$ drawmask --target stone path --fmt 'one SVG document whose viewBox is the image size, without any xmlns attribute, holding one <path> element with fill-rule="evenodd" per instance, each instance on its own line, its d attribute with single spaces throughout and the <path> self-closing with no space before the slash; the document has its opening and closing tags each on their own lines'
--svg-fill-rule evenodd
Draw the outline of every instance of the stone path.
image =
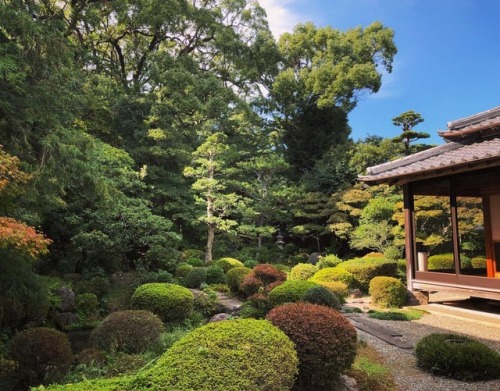
<svg viewBox="0 0 500 391">
<path fill-rule="evenodd" d="M 216 292 L 218 302 L 230 313 L 237 311 L 241 306 L 243 304 L 239 299 L 232 297 L 227 296 L 227 294 L 219 292 Z"/>
</svg>

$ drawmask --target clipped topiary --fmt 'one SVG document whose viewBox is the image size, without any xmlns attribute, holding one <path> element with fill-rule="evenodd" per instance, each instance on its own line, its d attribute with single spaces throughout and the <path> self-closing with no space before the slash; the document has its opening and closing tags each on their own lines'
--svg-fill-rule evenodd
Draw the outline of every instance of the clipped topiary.
<svg viewBox="0 0 500 391">
<path fill-rule="evenodd" d="M 175 343 L 158 361 L 154 367 L 139 375 L 131 384 L 132 390 L 156 390 L 183 391 L 187 390 L 208 391 L 266 390 L 271 391 L 284 391 L 292 388 L 297 371 L 298 359 L 292 343 L 284 333 L 265 320 L 243 319 L 236 319 L 220 322 L 210 323 L 191 332 Z"/>
<path fill-rule="evenodd" d="M 260 264 L 254 267 L 253 272 L 257 278 L 258 278 L 262 281 L 264 285 L 268 285 L 275 282 L 280 281 L 285 281 L 287 278 L 287 274 L 279 270 L 274 266 L 270 264 Z"/>
<path fill-rule="evenodd" d="M 461 335 L 446 333 L 442 334 L 436 333 L 424 337 L 415 345 L 415 352 L 417 359 L 417 365 L 423 369 L 437 375 L 463 380 L 477 380 L 500 379 L 500 354 L 487 346 L 475 340 Z"/>
<path fill-rule="evenodd" d="M 180 263 L 176 268 L 175 272 L 175 276 L 178 278 L 185 278 L 194 267 L 192 265 L 185 263 Z"/>
<path fill-rule="evenodd" d="M 13 337 L 8 347 L 8 356 L 16 362 L 17 366 L 17 373 L 24 385 L 32 385 L 56 381 L 66 374 L 70 367 L 72 362 L 72 353 L 70 344 L 67 335 L 55 329 L 43 327 L 39 327 L 26 330 L 18 334 Z"/>
<path fill-rule="evenodd" d="M 288 277 L 289 280 L 298 280 L 305 281 L 307 280 L 315 274 L 318 269 L 315 265 L 310 264 L 306 263 L 299 263 L 292 268 Z"/>
<path fill-rule="evenodd" d="M 231 269 L 235 267 L 240 267 L 244 266 L 242 262 L 234 258 L 226 257 L 227 258 L 222 258 L 216 261 L 215 265 L 223 269 L 226 274 L 230 269 Z"/>
<path fill-rule="evenodd" d="M 341 310 L 341 304 L 337 296 L 324 286 L 319 285 L 311 288 L 306 291 L 302 298 L 302 301 L 310 303 L 315 304 L 326 306 L 337 310 Z"/>
<path fill-rule="evenodd" d="M 370 282 L 374 277 L 381 276 L 397 277 L 397 262 L 388 260 L 382 257 L 377 256 L 373 257 L 368 257 L 364 257 L 351 260 L 344 262 L 335 268 L 346 270 L 354 276 L 355 282 L 354 286 L 348 285 L 352 288 L 358 288 L 365 292 L 368 292 Z"/>
<path fill-rule="evenodd" d="M 304 390 L 324 389 L 337 380 L 340 374 L 351 366 L 356 355 L 357 335 L 355 329 L 345 316 L 333 309 L 323 306 L 306 303 L 292 303 L 277 307 L 270 311 L 266 319 L 282 330 L 295 344 L 299 359 L 299 376 L 297 382 L 297 389 Z"/>
<path fill-rule="evenodd" d="M 318 269 L 321 270 L 321 269 L 334 267 L 338 265 L 343 262 L 342 259 L 333 254 L 331 254 L 324 257 L 321 257 L 317 265 Z"/>
<path fill-rule="evenodd" d="M 183 280 L 182 284 L 187 287 L 189 288 L 196 289 L 200 288 L 201 285 L 207 282 L 207 268 L 203 267 L 195 267 L 189 272 Z"/>
<path fill-rule="evenodd" d="M 243 266 L 241 267 L 236 267 L 229 270 L 226 275 L 227 283 L 231 292 L 237 292 L 241 291 L 240 287 L 246 275 L 252 273 L 252 269 L 247 267 Z"/>
<path fill-rule="evenodd" d="M 313 275 L 309 280 L 315 282 L 342 282 L 346 284 L 350 288 L 355 288 L 355 280 L 353 275 L 347 271 L 338 267 L 334 268 L 325 268 L 320 270 Z"/>
<path fill-rule="evenodd" d="M 164 330 L 164 326 L 159 317 L 150 312 L 141 310 L 116 311 L 109 315 L 92 331 L 91 338 L 91 343 L 95 346 L 105 351 L 113 352 L 140 353 L 158 342 L 161 334 Z"/>
<path fill-rule="evenodd" d="M 276 287 L 270 291 L 269 296 L 269 302 L 272 307 L 276 307 L 283 304 L 288 303 L 292 303 L 300 301 L 306 292 L 317 285 L 316 283 L 309 281 L 303 281 L 297 280 L 293 281 L 289 280 Z"/>
<path fill-rule="evenodd" d="M 185 260 L 186 263 L 194 267 L 202 267 L 204 266 L 204 262 L 202 259 L 194 257 L 190 257 Z"/>
<path fill-rule="evenodd" d="M 477 269 L 485 269 L 486 267 L 486 258 L 483 256 L 479 256 L 477 257 L 473 257 L 471 260 L 471 264 L 472 268 Z"/>
<path fill-rule="evenodd" d="M 372 279 L 369 286 L 369 293 L 371 297 L 372 303 L 376 304 L 383 307 L 401 307 L 405 304 L 407 292 L 406 288 L 402 282 L 399 279 L 391 277 L 384 277 L 380 276 Z"/>
<path fill-rule="evenodd" d="M 333 294 L 335 294 L 341 304 L 344 304 L 346 301 L 346 299 L 349 294 L 349 289 L 347 285 L 345 283 L 337 281 L 329 282 L 317 281 L 317 285 L 318 284 L 325 287 L 330 290 Z"/>
<path fill-rule="evenodd" d="M 206 269 L 206 280 L 207 284 L 225 284 L 226 282 L 226 276 L 223 269 L 218 266 L 211 266 Z"/>
<path fill-rule="evenodd" d="M 243 277 L 243 281 L 240 285 L 240 290 L 247 296 L 245 297 L 249 297 L 256 294 L 261 290 L 265 289 L 263 282 L 252 272 Z"/>
<path fill-rule="evenodd" d="M 152 283 L 139 286 L 131 297 L 131 308 L 149 311 L 159 316 L 162 321 L 167 322 L 177 322 L 183 320 L 192 313 L 194 297 L 192 293 L 186 288 L 175 284 L 159 283 Z"/>
</svg>

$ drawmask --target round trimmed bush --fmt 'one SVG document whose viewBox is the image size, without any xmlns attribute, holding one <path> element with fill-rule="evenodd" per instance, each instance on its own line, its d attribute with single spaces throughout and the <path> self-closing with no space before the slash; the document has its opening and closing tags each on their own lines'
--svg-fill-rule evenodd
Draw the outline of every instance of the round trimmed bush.
<svg viewBox="0 0 500 391">
<path fill-rule="evenodd" d="M 259 262 L 255 260 L 250 259 L 250 260 L 245 261 L 244 264 L 245 267 L 252 269 L 259 264 Z"/>
<path fill-rule="evenodd" d="M 320 270 L 325 268 L 329 268 L 334 267 L 338 265 L 343 262 L 342 259 L 333 254 L 331 254 L 324 257 L 321 257 L 317 265 Z"/>
<path fill-rule="evenodd" d="M 313 287 L 317 286 L 317 284 L 311 281 L 289 280 L 276 287 L 270 291 L 269 296 L 269 302 L 273 308 L 283 304 L 288 303 L 292 303 L 300 301 L 306 292 Z"/>
<path fill-rule="evenodd" d="M 350 288 L 358 288 L 365 292 L 368 292 L 370 282 L 374 277 L 381 276 L 397 277 L 397 262 L 386 260 L 385 258 L 378 256 L 365 257 L 351 260 L 344 262 L 337 267 L 337 269 L 342 269 L 347 271 L 353 275 L 355 281 L 354 286 L 349 285 Z"/>
<path fill-rule="evenodd" d="M 486 258 L 482 256 L 478 256 L 480 257 L 475 257 L 471 259 L 471 264 L 472 268 L 477 269 L 485 269 L 486 267 Z"/>
<path fill-rule="evenodd" d="M 305 302 L 326 306 L 337 310 L 341 310 L 341 305 L 338 297 L 327 288 L 323 286 L 319 285 L 311 288 L 305 292 L 301 300 Z"/>
<path fill-rule="evenodd" d="M 287 278 L 287 274 L 279 270 L 274 266 L 270 264 L 260 264 L 254 267 L 253 272 L 257 278 L 258 278 L 262 281 L 264 285 L 268 285 L 277 281 L 285 281 Z"/>
<path fill-rule="evenodd" d="M 241 267 L 236 267 L 229 270 L 226 275 L 227 283 L 231 292 L 237 292 L 241 290 L 240 287 L 246 275 L 252 273 L 252 269 L 247 267 L 243 266 Z"/>
<path fill-rule="evenodd" d="M 131 308 L 149 311 L 159 316 L 161 320 L 165 322 L 175 321 L 182 321 L 192 313 L 194 297 L 192 293 L 186 288 L 175 284 L 161 283 L 152 283 L 139 286 L 135 291 L 131 299 Z"/>
<path fill-rule="evenodd" d="M 452 253 L 448 253 L 444 254 L 440 254 L 432 255 L 428 257 L 428 269 L 431 270 L 441 270 L 454 269 L 454 257 Z"/>
<path fill-rule="evenodd" d="M 400 307 L 404 305 L 406 301 L 407 290 L 403 283 L 398 279 L 391 277 L 386 277 L 380 276 L 372 279 L 369 286 L 369 293 L 373 303 L 383 307 Z"/>
<path fill-rule="evenodd" d="M 265 289 L 263 282 L 252 272 L 243 277 L 243 281 L 240 285 L 240 290 L 247 296 L 245 297 L 249 297 L 256 294 L 261 290 Z"/>
<path fill-rule="evenodd" d="M 334 282 L 336 281 L 345 283 L 349 288 L 355 288 L 355 280 L 353 275 L 347 271 L 338 267 L 333 268 L 325 268 L 320 270 L 313 275 L 309 280 L 315 282 Z"/>
<path fill-rule="evenodd" d="M 336 281 L 329 282 L 317 281 L 317 285 L 318 284 L 325 287 L 331 291 L 339 300 L 341 304 L 344 304 L 346 300 L 345 300 L 349 294 L 349 290 L 348 285 L 342 282 Z"/>
<path fill-rule="evenodd" d="M 175 343 L 158 361 L 154 367 L 138 376 L 132 383 L 132 389 L 141 389 L 180 391 L 190 390 L 205 391 L 269 390 L 276 391 L 284 391 L 292 388 L 297 371 L 298 359 L 291 340 L 281 331 L 265 320 L 243 319 L 236 319 L 220 322 L 210 323 L 191 332 Z"/>
<path fill-rule="evenodd" d="M 385 250 L 383 255 L 386 259 L 395 261 L 401 258 L 402 254 L 402 252 L 400 248 L 394 246 L 390 246 L 392 247 L 389 247 Z"/>
<path fill-rule="evenodd" d="M 298 388 L 303 390 L 322 389 L 334 382 L 342 372 L 350 367 L 356 355 L 357 339 L 356 330 L 345 316 L 333 309 L 323 306 L 306 303 L 291 303 L 272 309 L 267 316 L 268 320 L 283 331 L 295 344 L 299 359 L 299 376 L 297 382 Z"/>
<path fill-rule="evenodd" d="M 192 265 L 185 263 L 180 263 L 176 268 L 175 272 L 175 276 L 178 278 L 185 278 L 194 267 Z"/>
<path fill-rule="evenodd" d="M 159 317 L 150 312 L 142 310 L 127 310 L 114 312 L 107 316 L 92 332 L 91 337 L 91 341 L 93 345 L 105 351 L 112 352 L 140 353 L 158 342 L 161 334 L 164 330 L 164 326 Z"/>
<path fill-rule="evenodd" d="M 238 260 L 234 258 L 226 257 L 227 258 L 222 258 L 216 261 L 215 265 L 223 269 L 225 273 L 226 273 L 231 269 L 235 267 L 240 267 L 244 266 L 243 263 Z"/>
<path fill-rule="evenodd" d="M 194 257 L 190 257 L 185 260 L 186 263 L 194 267 L 202 267 L 204 266 L 204 262 L 202 259 Z"/>
<path fill-rule="evenodd" d="M 307 280 L 315 274 L 318 269 L 315 265 L 310 264 L 306 263 L 299 263 L 292 268 L 288 277 L 289 280 L 300 280 L 305 281 Z"/>
<path fill-rule="evenodd" d="M 64 376 L 70 368 L 72 361 L 72 353 L 70 344 L 68 338 L 64 333 L 54 329 L 43 327 L 39 327 L 26 330 L 14 336 L 11 341 L 8 348 L 8 356 L 17 363 L 17 369 L 19 377 L 23 380 L 26 385 L 34 385 L 42 382 L 49 383 L 57 380 Z"/>
<path fill-rule="evenodd" d="M 206 280 L 207 284 L 225 284 L 226 282 L 226 276 L 223 269 L 217 266 L 211 266 L 206 269 Z"/>
<path fill-rule="evenodd" d="M 437 375 L 463 380 L 477 380 L 500 379 L 500 354 L 487 346 L 473 339 L 460 335 L 448 333 L 443 334 L 435 333 L 424 337 L 415 345 L 415 351 L 417 358 L 417 365 L 423 369 Z"/>
<path fill-rule="evenodd" d="M 191 270 L 183 280 L 183 285 L 189 288 L 196 289 L 197 289 L 203 284 L 207 282 L 207 268 L 203 267 L 196 267 Z"/>
</svg>

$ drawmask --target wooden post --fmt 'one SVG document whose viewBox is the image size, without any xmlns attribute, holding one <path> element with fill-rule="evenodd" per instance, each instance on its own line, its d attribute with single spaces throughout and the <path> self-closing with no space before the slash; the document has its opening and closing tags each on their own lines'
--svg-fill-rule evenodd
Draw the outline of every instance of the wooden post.
<svg viewBox="0 0 500 391">
<path fill-rule="evenodd" d="M 407 289 L 412 291 L 412 281 L 415 277 L 415 236 L 414 234 L 415 230 L 414 207 L 413 193 L 410 184 L 403 185 L 404 209 L 405 239 L 406 266 L 407 276 Z"/>
</svg>

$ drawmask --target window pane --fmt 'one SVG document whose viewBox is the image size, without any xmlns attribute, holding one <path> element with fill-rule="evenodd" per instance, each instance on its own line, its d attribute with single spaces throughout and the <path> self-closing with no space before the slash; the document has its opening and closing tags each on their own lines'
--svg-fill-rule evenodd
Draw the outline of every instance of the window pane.
<svg viewBox="0 0 500 391">
<path fill-rule="evenodd" d="M 485 237 L 482 201 L 480 197 L 457 197 L 457 207 L 458 227 L 460 250 L 460 273 L 468 275 L 487 276 L 486 267 Z"/>
</svg>

